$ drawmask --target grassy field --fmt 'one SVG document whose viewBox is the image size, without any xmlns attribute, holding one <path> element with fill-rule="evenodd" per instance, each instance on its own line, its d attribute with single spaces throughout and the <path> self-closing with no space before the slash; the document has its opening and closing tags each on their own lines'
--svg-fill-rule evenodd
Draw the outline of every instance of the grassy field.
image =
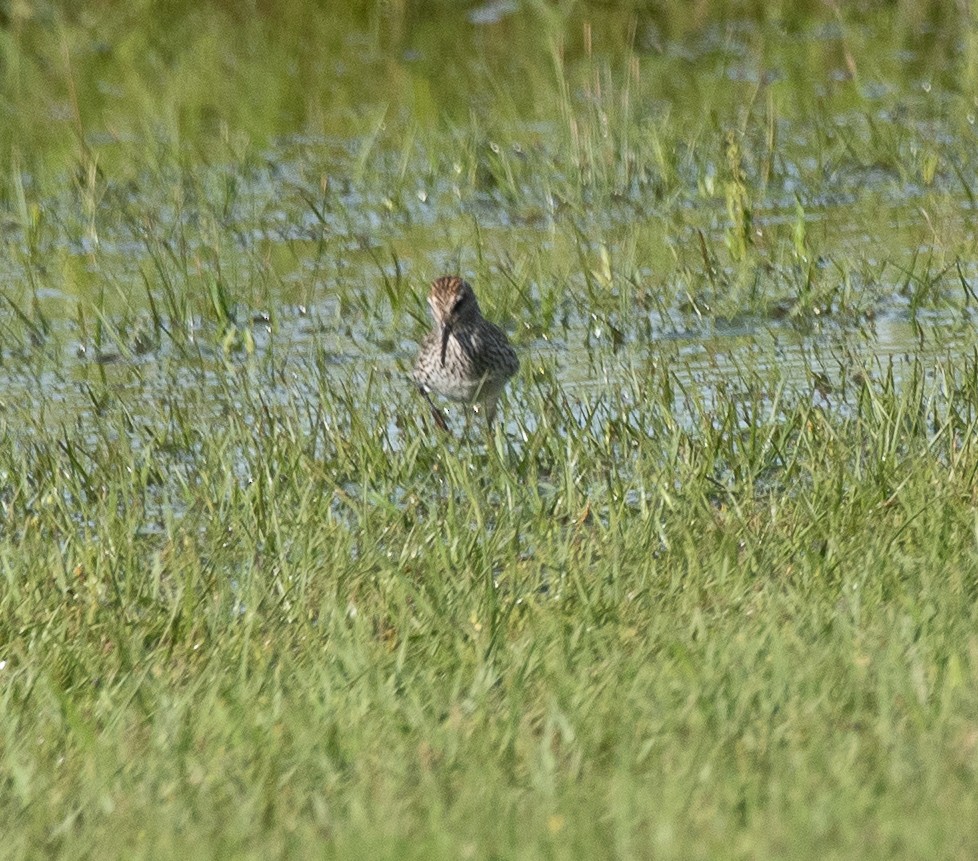
<svg viewBox="0 0 978 861">
<path fill-rule="evenodd" d="M 147 3 L 0 3 L 0 857 L 9 858 L 298 858 L 970 859 L 978 855 L 978 272 L 973 221 L 978 30 L 967 11 L 943 4 L 701 3 L 352 4 L 334 8 L 308 3 Z M 473 280 L 488 315 L 507 327 L 523 361 L 494 434 L 452 410 L 453 437 L 438 434 L 405 376 L 426 322 L 426 281 L 454 269 Z"/>
</svg>

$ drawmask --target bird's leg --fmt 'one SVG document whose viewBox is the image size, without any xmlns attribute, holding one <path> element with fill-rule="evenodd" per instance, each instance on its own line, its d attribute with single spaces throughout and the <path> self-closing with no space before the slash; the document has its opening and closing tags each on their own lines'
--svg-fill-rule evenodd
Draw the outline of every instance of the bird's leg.
<svg viewBox="0 0 978 861">
<path fill-rule="evenodd" d="M 451 434 L 449 426 L 441 410 L 435 405 L 426 389 L 421 386 L 417 387 L 429 405 L 432 419 L 438 429 L 446 433 Z"/>
<path fill-rule="evenodd" d="M 488 432 L 491 438 L 497 410 L 497 398 L 493 397 L 485 400 L 482 405 L 482 409 L 484 410 L 486 419 L 486 424 Z"/>
</svg>

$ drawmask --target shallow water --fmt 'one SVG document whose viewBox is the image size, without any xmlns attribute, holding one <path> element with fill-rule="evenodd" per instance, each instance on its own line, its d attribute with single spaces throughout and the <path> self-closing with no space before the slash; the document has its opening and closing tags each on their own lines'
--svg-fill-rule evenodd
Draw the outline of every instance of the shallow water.
<svg viewBox="0 0 978 861">
<path fill-rule="evenodd" d="M 314 398 L 322 386 L 370 396 L 363 406 L 380 411 L 396 446 L 399 436 L 390 406 L 416 408 L 405 374 L 426 324 L 425 284 L 432 276 L 457 269 L 473 279 L 488 313 L 508 328 L 524 360 L 507 409 L 510 433 L 535 426 L 525 393 L 538 374 L 556 380 L 577 420 L 600 421 L 593 402 L 641 397 L 642 383 L 662 364 L 702 409 L 733 389 L 768 386 L 845 407 L 839 388 L 852 372 L 877 373 L 969 355 L 975 341 L 971 175 L 975 175 L 975 107 L 956 86 L 969 46 L 949 31 L 929 29 L 919 41 L 881 21 L 725 22 L 678 32 L 652 15 L 572 16 L 541 37 L 520 35 L 534 13 L 509 3 L 487 3 L 450 15 L 405 14 L 398 29 L 353 15 L 318 75 L 322 92 L 348 93 L 354 79 L 363 86 L 355 112 L 326 109 L 315 131 L 283 119 L 262 144 L 226 128 L 222 145 L 178 150 L 94 122 L 86 135 L 97 164 L 59 185 L 17 169 L 0 273 L 6 305 L 0 313 L 0 390 L 5 412 L 47 423 L 84 426 L 98 408 L 92 389 L 114 391 L 136 415 L 191 390 L 198 408 L 226 408 L 241 374 L 269 399 Z M 746 261 L 732 250 L 731 159 L 738 162 L 749 211 Z M 511 54 L 536 38 L 552 50 Z M 266 79 L 290 74 L 285 69 L 265 68 Z M 676 418 L 684 421 L 684 398 L 676 398 Z M 108 66 L 103 84 L 122 72 Z"/>
</svg>

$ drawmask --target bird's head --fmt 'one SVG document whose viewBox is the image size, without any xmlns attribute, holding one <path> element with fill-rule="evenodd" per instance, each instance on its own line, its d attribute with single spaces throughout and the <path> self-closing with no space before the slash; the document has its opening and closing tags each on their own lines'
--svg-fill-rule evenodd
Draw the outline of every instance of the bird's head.
<svg viewBox="0 0 978 861">
<path fill-rule="evenodd" d="M 444 276 L 437 279 L 432 283 L 428 301 L 435 321 L 441 331 L 441 359 L 444 366 L 448 342 L 453 330 L 461 323 L 478 316 L 480 312 L 474 292 L 468 282 L 458 276 Z"/>
</svg>

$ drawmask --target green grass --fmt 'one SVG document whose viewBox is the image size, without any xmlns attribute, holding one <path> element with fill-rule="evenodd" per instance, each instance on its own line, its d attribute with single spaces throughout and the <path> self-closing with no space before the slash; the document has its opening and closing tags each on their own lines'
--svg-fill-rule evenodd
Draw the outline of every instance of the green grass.
<svg viewBox="0 0 978 861">
<path fill-rule="evenodd" d="M 471 24 L 467 9 L 367 3 L 328 13 L 299 1 L 263 4 L 0 4 L 0 827 L 3 857 L 672 858 L 974 858 L 978 807 L 978 355 L 975 351 L 973 21 L 940 5 L 706 4 L 531 4 L 494 24 Z M 494 435 L 453 410 L 454 437 L 437 434 L 404 373 L 426 328 L 425 281 L 450 269 L 470 276 L 489 315 L 509 329 L 523 360 Z"/>
<path fill-rule="evenodd" d="M 866 382 L 850 393 L 851 416 L 835 418 L 803 401 L 724 398 L 685 428 L 670 420 L 663 373 L 629 408 L 602 397 L 603 420 L 587 430 L 569 421 L 556 389 L 525 390 L 517 408 L 540 425 L 492 448 L 433 440 L 406 394 L 394 403 L 363 402 L 329 387 L 275 404 L 235 378 L 201 404 L 187 390 L 162 402 L 153 425 L 132 428 L 133 401 L 118 396 L 84 432 L 35 427 L 29 440 L 8 437 L 0 464 L 5 486 L 2 546 L 4 828 L 12 855 L 175 855 L 185 851 L 250 856 L 319 852 L 404 856 L 662 855 L 666 857 L 971 854 L 976 748 L 975 409 L 978 377 L 973 359 L 942 371 L 965 374 L 951 402 L 927 404 L 918 388 Z M 404 421 L 409 439 L 396 450 L 370 428 Z"/>
</svg>

